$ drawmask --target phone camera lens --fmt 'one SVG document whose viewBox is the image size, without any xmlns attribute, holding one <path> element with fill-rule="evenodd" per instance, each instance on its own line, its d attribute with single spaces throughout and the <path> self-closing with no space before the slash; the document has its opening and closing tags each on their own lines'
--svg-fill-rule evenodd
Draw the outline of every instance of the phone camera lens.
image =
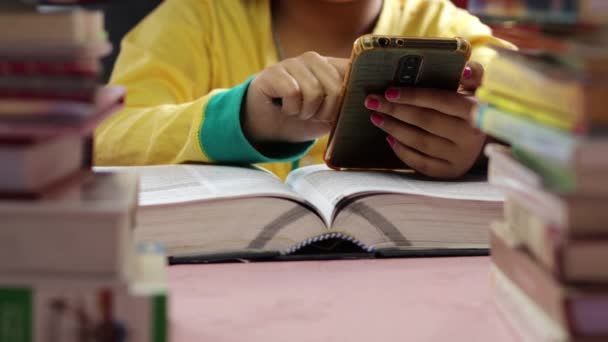
<svg viewBox="0 0 608 342">
<path fill-rule="evenodd" d="M 405 85 L 414 85 L 417 79 L 422 60 L 421 56 L 414 55 L 410 55 L 402 58 L 400 62 L 400 66 L 398 78 L 400 84 Z"/>
<path fill-rule="evenodd" d="M 387 47 L 389 45 L 390 41 L 388 38 L 379 38 L 378 42 L 381 48 L 382 47 Z"/>
<path fill-rule="evenodd" d="M 404 40 L 402 39 L 397 39 L 396 42 L 397 46 L 403 46 L 404 44 Z"/>
</svg>

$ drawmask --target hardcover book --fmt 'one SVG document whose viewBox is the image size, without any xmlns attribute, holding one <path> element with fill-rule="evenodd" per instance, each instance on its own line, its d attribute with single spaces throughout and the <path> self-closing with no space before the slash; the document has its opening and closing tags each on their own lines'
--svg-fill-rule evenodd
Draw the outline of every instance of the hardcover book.
<svg viewBox="0 0 608 342">
<path fill-rule="evenodd" d="M 321 254 L 341 249 L 359 255 L 417 255 L 487 254 L 489 222 L 502 216 L 502 194 L 481 178 L 450 182 L 429 181 L 411 174 L 373 172 L 335 171 L 319 165 L 300 168 L 292 172 L 285 183 L 275 176 L 263 170 L 240 167 L 209 165 L 167 165 L 127 168 L 139 172 L 141 182 L 140 205 L 137 218 L 136 240 L 163 243 L 174 260 L 189 259 L 207 260 L 237 258 L 287 257 L 302 254 Z"/>
</svg>

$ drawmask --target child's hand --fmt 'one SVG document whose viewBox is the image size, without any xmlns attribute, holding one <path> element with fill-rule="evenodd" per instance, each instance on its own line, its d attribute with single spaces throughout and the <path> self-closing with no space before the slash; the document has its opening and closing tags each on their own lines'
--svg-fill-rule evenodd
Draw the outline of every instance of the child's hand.
<svg viewBox="0 0 608 342">
<path fill-rule="evenodd" d="M 328 133 L 335 118 L 339 104 L 339 97 L 344 76 L 348 66 L 348 60 L 344 59 L 325 57 L 313 52 L 307 52 L 297 57 L 287 59 L 277 64 L 267 68 L 257 75 L 248 88 L 244 110 L 242 114 L 243 130 L 250 140 L 255 143 L 276 141 L 301 142 L 317 138 Z M 272 102 L 273 98 L 282 98 L 282 105 L 278 106 Z"/>
<path fill-rule="evenodd" d="M 473 166 L 482 150 L 485 140 L 485 135 L 470 125 L 470 113 L 475 103 L 475 98 L 462 92 L 476 89 L 481 83 L 483 68 L 479 63 L 470 63 L 465 70 L 461 84 L 461 92 L 457 93 L 432 89 L 410 88 L 391 88 L 386 90 L 384 97 L 370 94 L 365 101 L 366 107 L 373 111 L 370 120 L 378 127 L 387 133 L 387 142 L 402 161 L 421 173 L 431 177 L 448 178 L 456 178 L 462 176 Z"/>
</svg>

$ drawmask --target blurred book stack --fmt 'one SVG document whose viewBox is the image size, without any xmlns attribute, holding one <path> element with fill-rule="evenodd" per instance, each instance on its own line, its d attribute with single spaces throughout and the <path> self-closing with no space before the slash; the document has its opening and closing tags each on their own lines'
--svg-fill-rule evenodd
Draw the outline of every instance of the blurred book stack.
<svg viewBox="0 0 608 342">
<path fill-rule="evenodd" d="M 471 1 L 470 9 L 492 25 L 498 35 L 519 45 L 518 52 L 497 48 L 497 56 L 487 67 L 482 86 L 476 93 L 481 101 L 474 114 L 474 123 L 482 130 L 511 146 L 491 145 L 485 150 L 489 158 L 489 179 L 506 191 L 505 221 L 493 223 L 491 237 L 495 298 L 500 309 L 524 339 L 531 341 L 608 341 L 608 176 L 608 71 L 608 0 L 499 1 Z"/>
<path fill-rule="evenodd" d="M 0 98 L 0 248 L 0 341 L 20 342 L 65 341 L 124 341 L 163 341 L 167 339 L 165 259 L 163 250 L 156 245 L 143 245 L 136 251 L 133 239 L 134 219 L 138 201 L 138 177 L 130 173 L 92 172 L 92 131 L 99 122 L 122 107 L 125 91 L 119 87 L 103 87 L 98 80 L 101 68 L 98 60 L 112 49 L 104 36 L 102 13 L 80 10 L 41 12 L 34 7 L 9 2 L 0 4 Z"/>
</svg>

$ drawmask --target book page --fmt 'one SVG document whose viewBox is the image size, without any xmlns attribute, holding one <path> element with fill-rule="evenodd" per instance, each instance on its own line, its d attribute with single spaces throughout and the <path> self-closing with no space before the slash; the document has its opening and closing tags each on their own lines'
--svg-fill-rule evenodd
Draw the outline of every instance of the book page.
<svg viewBox="0 0 608 342">
<path fill-rule="evenodd" d="M 138 167 L 96 167 L 95 171 L 108 170 L 117 170 L 126 169 L 136 171 L 140 177 L 140 205 L 145 206 L 226 198 L 264 196 L 271 196 L 282 197 L 302 201 L 301 197 L 282 183 L 281 179 L 270 173 L 260 169 L 241 167 L 210 165 L 183 164 L 179 165 L 144 166 Z"/>
<path fill-rule="evenodd" d="M 439 181 L 418 179 L 415 175 L 402 173 L 390 172 L 338 171 L 332 170 L 324 165 L 315 165 L 294 170 L 289 176 L 286 183 L 293 189 L 321 210 L 326 220 L 330 220 L 332 216 L 334 207 L 342 200 L 347 197 L 358 194 L 375 193 L 397 193 L 421 195 L 433 197 L 468 200 L 493 201 L 503 201 L 503 194 L 496 188 L 483 179 L 465 179 L 458 181 Z"/>
</svg>

